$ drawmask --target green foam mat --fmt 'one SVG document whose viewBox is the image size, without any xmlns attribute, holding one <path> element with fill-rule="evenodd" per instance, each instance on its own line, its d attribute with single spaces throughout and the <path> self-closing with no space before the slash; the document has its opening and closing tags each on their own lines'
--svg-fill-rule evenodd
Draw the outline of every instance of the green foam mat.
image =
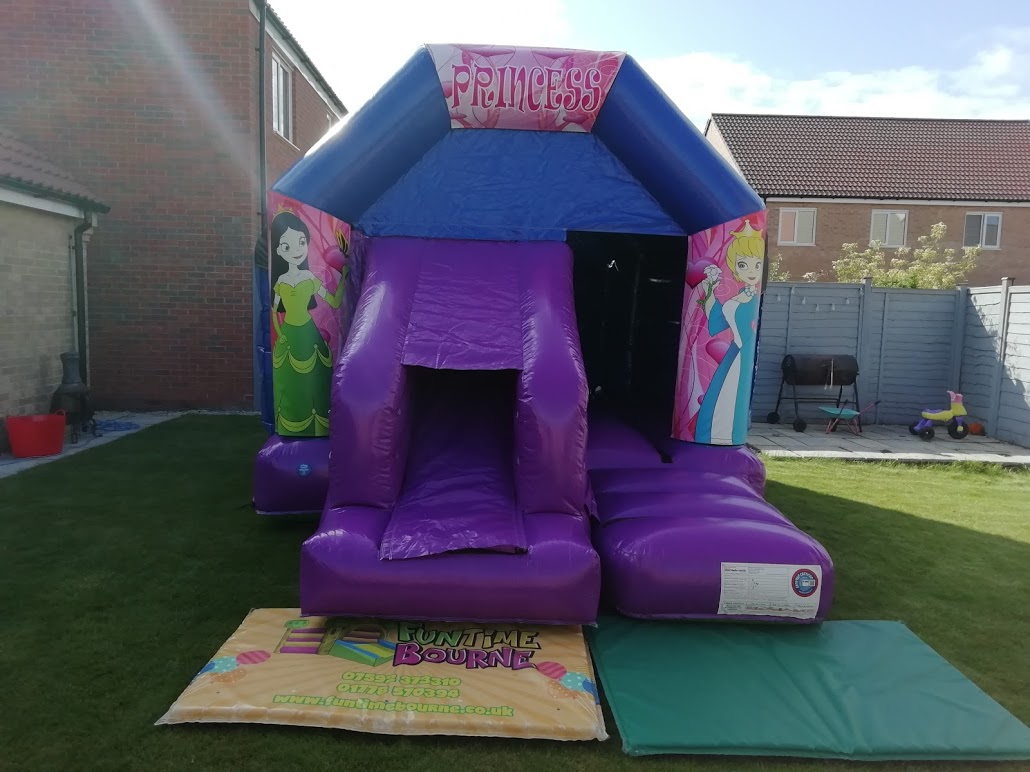
<svg viewBox="0 0 1030 772">
<path fill-rule="evenodd" d="M 631 755 L 680 754 L 776 756 L 868 760 L 1030 760 L 1030 729 L 966 678 L 900 622 L 839 621 L 813 626 L 782 626 L 646 621 L 607 617 L 591 633 L 591 646 L 600 680 L 622 736 L 625 751 Z"/>
</svg>

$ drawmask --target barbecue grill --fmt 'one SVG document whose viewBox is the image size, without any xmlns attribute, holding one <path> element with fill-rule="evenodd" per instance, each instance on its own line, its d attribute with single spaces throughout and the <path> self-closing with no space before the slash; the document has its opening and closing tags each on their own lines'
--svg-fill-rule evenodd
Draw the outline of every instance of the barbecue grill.
<svg viewBox="0 0 1030 772">
<path fill-rule="evenodd" d="M 827 403 L 827 396 L 798 396 L 798 388 L 820 387 L 825 390 L 837 388 L 835 407 L 839 408 L 850 401 L 844 399 L 844 389 L 849 386 L 853 391 L 853 404 L 858 405 L 857 377 L 859 371 L 857 359 L 853 356 L 840 354 L 815 354 L 811 355 L 786 355 L 781 362 L 782 375 L 776 407 L 767 417 L 767 421 L 772 424 L 780 423 L 781 417 L 779 411 L 784 395 L 784 387 L 789 386 L 795 412 L 795 418 L 792 425 L 796 432 L 805 432 L 808 423 L 800 417 L 799 404 L 803 402 Z"/>
</svg>

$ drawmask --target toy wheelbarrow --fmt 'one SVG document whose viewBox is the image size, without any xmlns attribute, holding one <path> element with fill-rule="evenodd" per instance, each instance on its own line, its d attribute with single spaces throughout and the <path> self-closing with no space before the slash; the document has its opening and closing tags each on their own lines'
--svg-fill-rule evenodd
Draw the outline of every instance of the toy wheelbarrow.
<svg viewBox="0 0 1030 772">
<path fill-rule="evenodd" d="M 964 439 L 969 433 L 969 426 L 963 417 L 968 414 L 963 404 L 963 394 L 948 391 L 951 403 L 950 409 L 934 411 L 929 409 L 921 412 L 921 419 L 909 426 L 910 433 L 919 437 L 925 441 L 931 441 L 935 437 L 934 422 L 940 422 L 944 423 L 950 437 L 957 440 Z"/>
<path fill-rule="evenodd" d="M 878 405 L 880 400 L 871 403 L 861 410 L 857 410 L 846 407 L 847 401 L 840 407 L 832 406 L 820 406 L 820 410 L 831 417 L 826 429 L 826 433 L 834 432 L 839 425 L 845 425 L 853 434 L 861 434 L 862 430 L 861 421 L 861 416 Z"/>
</svg>

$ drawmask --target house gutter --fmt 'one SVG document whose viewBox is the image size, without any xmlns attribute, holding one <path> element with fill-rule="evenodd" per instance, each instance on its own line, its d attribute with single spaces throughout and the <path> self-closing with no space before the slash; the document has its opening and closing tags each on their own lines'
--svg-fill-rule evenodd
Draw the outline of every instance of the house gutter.
<svg viewBox="0 0 1030 772">
<path fill-rule="evenodd" d="M 84 235 L 94 227 L 94 216 L 92 212 L 85 211 L 83 221 L 73 230 L 73 245 L 75 266 L 76 320 L 77 345 L 80 373 L 83 383 L 89 385 L 88 344 L 86 302 L 86 292 Z"/>
</svg>

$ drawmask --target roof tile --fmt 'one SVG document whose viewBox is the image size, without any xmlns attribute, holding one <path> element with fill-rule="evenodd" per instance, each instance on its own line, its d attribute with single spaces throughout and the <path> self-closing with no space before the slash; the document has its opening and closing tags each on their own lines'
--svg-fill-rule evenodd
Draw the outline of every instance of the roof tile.
<svg viewBox="0 0 1030 772">
<path fill-rule="evenodd" d="M 0 185 L 13 183 L 17 187 L 25 188 L 34 193 L 73 203 L 91 210 L 105 212 L 109 209 L 96 195 L 75 180 L 66 172 L 51 162 L 41 153 L 0 126 Z"/>
<path fill-rule="evenodd" d="M 762 196 L 788 196 L 1000 201 L 1030 201 L 1030 120 L 958 120 L 769 115 L 716 113 L 711 116 L 748 183 Z"/>
</svg>

